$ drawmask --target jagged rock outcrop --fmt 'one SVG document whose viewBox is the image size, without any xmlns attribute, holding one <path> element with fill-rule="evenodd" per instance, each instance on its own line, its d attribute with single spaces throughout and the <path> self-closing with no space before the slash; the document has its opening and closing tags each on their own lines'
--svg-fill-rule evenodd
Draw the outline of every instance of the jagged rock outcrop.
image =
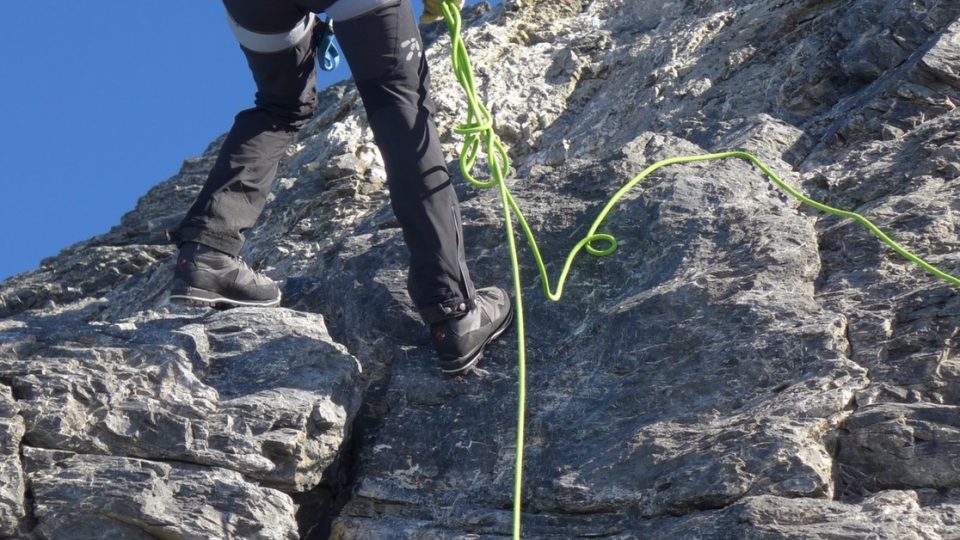
<svg viewBox="0 0 960 540">
<path fill-rule="evenodd" d="M 12 396 L 10 387 L 0 385 L 0 453 L 0 470 L 2 474 L 0 478 L 0 535 L 8 535 L 13 534 L 20 519 L 25 513 L 25 504 L 24 493 L 25 481 L 22 467 L 19 456 L 21 442 L 24 432 L 24 419 L 18 415 L 19 408 Z"/>
<path fill-rule="evenodd" d="M 355 91 L 346 83 L 322 91 L 320 111 L 284 157 L 273 199 L 243 253 L 254 265 L 285 281 L 282 309 L 215 312 L 167 304 L 173 250 L 161 238 L 193 199 L 214 159 L 218 143 L 148 193 L 117 227 L 0 284 L 0 535 L 45 538 L 233 537 L 238 538 L 485 538 L 509 535 L 513 472 L 516 377 L 513 332 L 491 347 L 479 370 L 465 378 L 442 378 L 405 292 L 405 251 L 385 193 L 383 169 Z M 524 535 L 533 538 L 960 538 L 960 359 L 956 352 L 960 310 L 959 291 L 900 258 L 857 224 L 800 207 L 746 162 L 726 161 L 665 168 L 623 201 L 604 228 L 621 242 L 616 255 L 576 262 L 560 303 L 545 300 L 531 259 L 523 262 L 528 351 L 528 403 Z M 741 148 L 757 154 L 789 182 L 828 204 L 862 212 L 899 241 L 945 271 L 960 275 L 960 139 L 960 4 L 952 0 L 526 0 L 469 8 L 465 34 L 481 88 L 514 161 L 509 187 L 521 203 L 554 275 L 572 242 L 585 232 L 610 194 L 650 162 L 677 155 Z M 472 272 L 479 284 L 510 284 L 496 193 L 469 188 L 458 178 Z M 434 26 L 426 31 L 441 133 L 453 161 L 462 96 L 448 67 L 449 39 Z"/>
<path fill-rule="evenodd" d="M 30 480 L 36 503 L 33 511 L 40 524 L 34 532 L 37 536 L 47 538 L 101 538 L 124 539 L 180 538 L 259 538 L 298 539 L 294 516 L 294 506 L 289 496 L 278 491 L 253 485 L 238 472 L 219 468 L 103 455 L 80 454 L 27 447 L 24 452 L 25 466 L 31 471 Z"/>
</svg>

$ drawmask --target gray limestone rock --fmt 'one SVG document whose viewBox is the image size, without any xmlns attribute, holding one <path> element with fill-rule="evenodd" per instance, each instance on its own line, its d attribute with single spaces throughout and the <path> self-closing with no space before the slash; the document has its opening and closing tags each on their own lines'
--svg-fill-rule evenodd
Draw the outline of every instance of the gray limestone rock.
<svg viewBox="0 0 960 540">
<path fill-rule="evenodd" d="M 846 420 L 838 440 L 837 465 L 846 489 L 872 492 L 884 489 L 927 488 L 951 489 L 960 487 L 960 418 L 957 407 L 927 403 L 881 403 L 863 407 Z"/>
<path fill-rule="evenodd" d="M 218 142 L 148 193 L 110 232 L 74 246 L 0 285 L 0 468 L 0 534 L 27 537 L 203 538 L 495 538 L 510 535 L 516 434 L 516 332 L 491 345 L 477 371 L 462 378 L 443 378 L 405 291 L 406 251 L 385 190 L 385 172 L 355 90 L 345 83 L 321 91 L 319 111 L 281 160 L 276 189 L 242 254 L 254 267 L 283 282 L 284 307 L 216 312 L 168 305 L 173 249 L 162 236 L 184 213 L 216 156 Z M 528 355 L 523 534 L 530 538 L 960 538 L 958 443 L 960 297 L 956 289 L 900 257 L 857 224 L 802 207 L 745 161 L 728 160 L 663 168 L 622 199 L 600 230 L 615 235 L 620 249 L 608 258 L 578 257 L 559 302 L 548 301 L 527 248 L 520 248 Z M 791 185 L 827 204 L 862 213 L 910 250 L 953 275 L 960 274 L 960 78 L 960 3 L 943 0 L 522 0 L 467 8 L 464 33 L 481 91 L 512 154 L 512 174 L 507 183 L 534 229 L 552 280 L 613 192 L 653 161 L 675 156 L 742 148 L 758 156 Z M 496 190 L 478 191 L 453 172 L 463 211 L 468 257 L 477 285 L 511 285 Z M 439 25 L 425 27 L 439 130 L 454 171 L 464 99 L 449 67 L 450 40 Z"/>
<path fill-rule="evenodd" d="M 35 532 L 40 538 L 77 539 L 229 538 L 291 540 L 298 538 L 292 501 L 284 493 L 255 485 L 235 471 L 178 463 L 165 463 L 120 457 L 77 454 L 67 452 L 27 448 L 24 455 L 33 496 L 34 511 L 38 524 Z"/>
<path fill-rule="evenodd" d="M 12 344 L 20 349 L 0 360 L 0 377 L 10 382 L 26 426 L 25 445 L 85 453 L 185 461 L 232 469 L 270 485 L 300 492 L 318 485 L 327 467 L 334 461 L 360 403 L 359 364 L 343 348 L 331 341 L 320 316 L 289 311 L 245 309 L 196 317 L 171 316 L 144 320 L 129 319 L 113 324 L 88 324 L 86 328 L 74 325 L 62 333 L 49 328 L 40 335 L 23 333 Z M 41 344 L 54 339 L 52 347 Z"/>
<path fill-rule="evenodd" d="M 69 451 L 86 482 L 109 482 L 132 462 L 155 473 L 161 482 L 168 480 L 163 463 L 191 464 L 161 498 L 166 500 L 144 514 L 108 518 L 133 525 L 119 528 L 113 537 L 120 538 L 137 528 L 165 537 L 296 538 L 293 501 L 289 496 L 269 489 L 271 505 L 280 505 L 284 513 L 261 507 L 258 500 L 239 503 L 233 500 L 241 495 L 256 500 L 265 486 L 296 495 L 335 482 L 334 472 L 362 399 L 361 366 L 343 347 L 332 341 L 320 315 L 284 310 L 236 310 L 224 313 L 176 309 L 111 322 L 70 320 L 69 316 L 30 319 L 30 325 L 4 323 L 0 362 L 0 379 L 10 386 L 14 397 L 0 410 L 10 417 L 1 419 L 4 476 L 0 517 L 7 532 L 24 516 L 24 490 L 19 456 L 21 435 L 23 449 Z M 100 521 L 66 535 L 71 523 L 79 519 L 72 508 L 77 504 L 97 506 L 102 503 L 94 485 L 79 501 L 69 486 L 59 486 L 57 460 L 43 474 L 44 493 L 39 492 L 37 473 L 31 472 L 31 491 L 42 536 L 53 538 L 94 538 Z M 176 525 L 182 518 L 164 512 L 208 512 L 189 505 L 179 509 L 180 493 L 196 492 L 197 505 L 205 498 L 228 517 L 214 519 L 221 525 Z M 117 485 L 108 498 L 118 505 L 139 505 L 139 493 L 144 487 Z M 266 512 L 275 523 L 257 525 Z M 248 514 L 236 524 L 231 522 L 233 513 Z M 108 465 L 84 466 L 89 459 Z M 254 505 L 241 512 L 235 505 Z M 234 486 L 221 492 L 219 485 Z"/>
<path fill-rule="evenodd" d="M 0 384 L 0 535 L 10 535 L 14 533 L 20 521 L 25 515 L 25 482 L 23 468 L 19 457 L 20 445 L 24 432 L 24 421 L 18 414 L 19 406 L 13 398 L 10 388 Z"/>
</svg>

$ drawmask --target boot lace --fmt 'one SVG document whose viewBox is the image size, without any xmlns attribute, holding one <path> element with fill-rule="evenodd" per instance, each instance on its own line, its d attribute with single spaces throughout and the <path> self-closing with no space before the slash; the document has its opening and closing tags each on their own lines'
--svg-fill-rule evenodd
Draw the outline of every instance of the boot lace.
<svg viewBox="0 0 960 540">
<path fill-rule="evenodd" d="M 254 270 L 250 266 L 244 258 L 238 255 L 234 258 L 240 267 L 239 275 L 246 275 L 251 280 L 256 283 L 259 283 L 267 279 L 265 276 Z"/>
</svg>

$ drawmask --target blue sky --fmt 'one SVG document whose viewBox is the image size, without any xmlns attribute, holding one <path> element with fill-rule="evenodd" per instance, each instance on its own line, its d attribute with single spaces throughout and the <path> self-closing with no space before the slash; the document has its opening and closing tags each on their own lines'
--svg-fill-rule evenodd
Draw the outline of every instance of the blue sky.
<svg viewBox="0 0 960 540">
<path fill-rule="evenodd" d="M 255 90 L 242 55 L 225 22 L 220 1 L 176 0 L 157 1 L 87 0 L 81 2 L 34 0 L 8 3 L 0 20 L 0 122 L 0 180 L 6 194 L 0 218 L 0 279 L 38 267 L 40 260 L 71 244 L 107 231 L 149 188 L 175 174 L 185 158 L 199 155 L 214 138 L 228 130 L 236 113 L 251 105 Z M 350 77 L 345 63 L 321 84 Z M 422 9 L 420 0 L 413 0 L 417 14 Z"/>
</svg>

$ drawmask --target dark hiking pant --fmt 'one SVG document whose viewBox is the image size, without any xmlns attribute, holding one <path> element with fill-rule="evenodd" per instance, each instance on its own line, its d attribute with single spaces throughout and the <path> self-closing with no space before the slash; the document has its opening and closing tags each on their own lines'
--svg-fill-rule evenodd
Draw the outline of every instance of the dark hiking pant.
<svg viewBox="0 0 960 540">
<path fill-rule="evenodd" d="M 335 22 L 338 41 L 351 69 L 385 165 L 392 208 L 400 223 L 410 257 L 408 291 L 425 321 L 432 323 L 463 311 L 475 294 L 465 262 L 460 211 L 432 117 L 434 107 L 428 95 L 429 74 L 420 36 L 409 0 L 386 0 L 386 5 L 359 16 Z M 177 231 L 178 242 L 194 241 L 236 255 L 244 244 L 244 233 L 255 224 L 264 207 L 277 171 L 278 162 L 298 130 L 310 120 L 316 106 L 316 55 L 312 13 L 329 7 L 331 0 L 223 0 L 258 88 L 254 107 L 239 113 L 201 192 Z M 284 34 L 291 39 L 288 47 L 275 41 Z"/>
</svg>

